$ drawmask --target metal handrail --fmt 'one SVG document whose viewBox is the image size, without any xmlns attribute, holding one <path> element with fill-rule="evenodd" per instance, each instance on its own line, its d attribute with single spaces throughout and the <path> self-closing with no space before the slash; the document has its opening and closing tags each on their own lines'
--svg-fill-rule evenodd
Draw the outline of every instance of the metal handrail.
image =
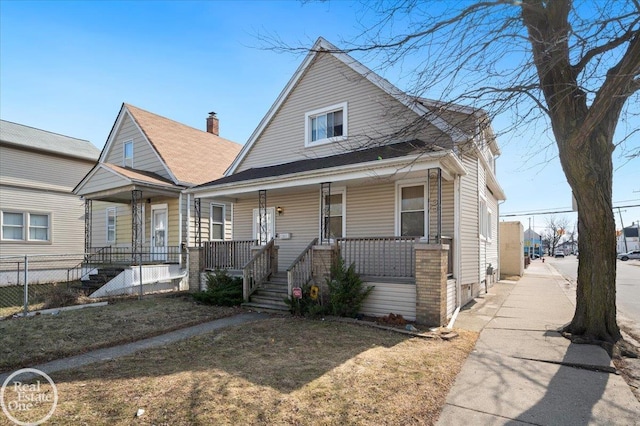
<svg viewBox="0 0 640 426">
<path fill-rule="evenodd" d="M 110 246 L 100 247 L 97 251 L 88 255 L 88 257 L 85 253 L 85 259 L 81 262 L 71 268 L 67 269 L 67 282 L 71 282 L 71 271 L 78 270 L 82 271 L 82 268 L 88 264 L 91 265 L 91 261 L 93 257 L 97 256 L 102 254 L 102 252 L 111 247 Z M 81 280 L 90 273 L 93 268 L 89 267 L 86 273 L 80 273 L 78 280 Z"/>
</svg>

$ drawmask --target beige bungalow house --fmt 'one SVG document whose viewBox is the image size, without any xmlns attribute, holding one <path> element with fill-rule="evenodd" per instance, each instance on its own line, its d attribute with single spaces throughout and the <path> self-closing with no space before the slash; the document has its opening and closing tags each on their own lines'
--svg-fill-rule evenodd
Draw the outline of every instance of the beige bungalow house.
<svg viewBox="0 0 640 426">
<path fill-rule="evenodd" d="M 230 237 L 230 209 L 225 202 L 194 205 L 185 193 L 186 189 L 221 177 L 242 147 L 219 136 L 219 122 L 215 113 L 210 113 L 206 121 L 206 131 L 196 129 L 128 104 L 123 103 L 97 163 L 75 187 L 74 192 L 85 200 L 85 250 L 88 260 L 77 272 L 95 297 L 126 292 L 138 292 L 141 284 L 155 288 L 180 288 L 186 284 L 186 247 L 201 239 L 222 239 Z M 194 222 L 208 216 L 209 226 Z"/>
<path fill-rule="evenodd" d="M 199 271 L 223 267 L 243 270 L 245 298 L 252 307 L 284 310 L 283 298 L 310 282 L 322 283 L 333 256 L 341 255 L 348 264 L 355 263 L 357 272 L 375 288 L 365 303 L 362 313 L 373 315 L 400 314 L 409 319 L 439 325 L 449 320 L 456 310 L 491 285 L 499 269 L 498 202 L 506 198 L 496 178 L 495 161 L 500 153 L 487 116 L 483 111 L 409 96 L 327 41 L 320 37 L 222 178 L 186 190 L 196 199 L 218 200 L 232 205 L 232 239 L 222 242 L 204 242 L 191 250 L 202 250 L 201 263 L 191 265 L 192 286 L 199 287 Z M 257 243 L 246 262 L 247 244 Z"/>
</svg>

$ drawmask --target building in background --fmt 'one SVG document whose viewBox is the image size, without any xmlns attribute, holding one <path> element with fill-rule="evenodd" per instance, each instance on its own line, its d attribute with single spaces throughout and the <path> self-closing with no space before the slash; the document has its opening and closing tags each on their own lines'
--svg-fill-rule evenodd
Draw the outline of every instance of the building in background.
<svg viewBox="0 0 640 426">
<path fill-rule="evenodd" d="M 626 227 L 621 230 L 617 232 L 617 253 L 625 253 L 629 251 L 636 250 L 640 250 L 639 223 L 632 222 L 631 226 Z"/>
</svg>

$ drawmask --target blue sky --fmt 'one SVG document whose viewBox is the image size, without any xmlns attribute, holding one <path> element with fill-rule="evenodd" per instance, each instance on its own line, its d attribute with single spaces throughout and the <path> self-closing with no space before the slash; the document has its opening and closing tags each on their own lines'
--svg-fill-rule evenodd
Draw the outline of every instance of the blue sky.
<svg viewBox="0 0 640 426">
<path fill-rule="evenodd" d="M 246 141 L 302 60 L 301 56 L 258 49 L 258 35 L 277 34 L 285 43 L 311 45 L 319 35 L 340 46 L 342 40 L 356 40 L 362 30 L 359 23 L 366 19 L 358 2 L 338 1 L 323 2 L 271 1 L 235 2 L 212 1 L 194 2 L 111 1 L 81 2 L 0 0 L 0 118 L 26 125 L 90 141 L 100 148 L 104 145 L 122 101 L 203 130 L 208 111 L 216 111 L 220 120 L 220 135 L 242 144 Z M 521 140 L 499 140 L 503 154 L 498 161 L 498 178 L 509 199 L 500 207 L 501 214 L 512 213 L 567 210 L 571 207 L 571 193 L 554 150 L 538 150 L 537 143 L 549 140 L 547 135 L 533 133 Z M 614 205 L 640 205 L 640 159 L 625 161 L 615 152 Z M 544 227 L 547 215 L 524 215 L 504 219 L 521 221 L 527 228 L 531 217 L 538 233 Z M 624 225 L 640 220 L 640 206 L 622 211 Z M 397 70 L 390 69 L 384 76 L 404 90 Z M 640 146 L 637 133 L 627 145 Z M 353 55 L 371 68 L 379 65 Z M 575 214 L 557 214 L 570 220 L 575 222 Z M 496 119 L 493 126 L 500 132 L 501 121 Z M 620 227 L 620 219 L 616 210 L 616 220 Z"/>
</svg>

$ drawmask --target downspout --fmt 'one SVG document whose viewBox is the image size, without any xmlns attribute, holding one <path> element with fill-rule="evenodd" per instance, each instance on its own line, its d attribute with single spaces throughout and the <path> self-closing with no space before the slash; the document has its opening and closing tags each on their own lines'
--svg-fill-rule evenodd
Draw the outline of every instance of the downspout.
<svg viewBox="0 0 640 426">
<path fill-rule="evenodd" d="M 186 234 L 186 238 L 187 248 L 191 243 L 190 229 L 191 223 L 191 212 L 190 208 L 191 204 L 191 194 L 187 192 L 187 221 Z"/>
<path fill-rule="evenodd" d="M 460 232 L 460 207 L 461 203 L 460 198 L 460 176 L 456 175 L 454 179 L 454 240 L 455 242 L 454 267 L 456 282 L 456 308 L 447 326 L 447 329 L 452 329 L 459 313 L 461 308 L 461 268 L 460 255 L 461 251 Z"/>
</svg>

